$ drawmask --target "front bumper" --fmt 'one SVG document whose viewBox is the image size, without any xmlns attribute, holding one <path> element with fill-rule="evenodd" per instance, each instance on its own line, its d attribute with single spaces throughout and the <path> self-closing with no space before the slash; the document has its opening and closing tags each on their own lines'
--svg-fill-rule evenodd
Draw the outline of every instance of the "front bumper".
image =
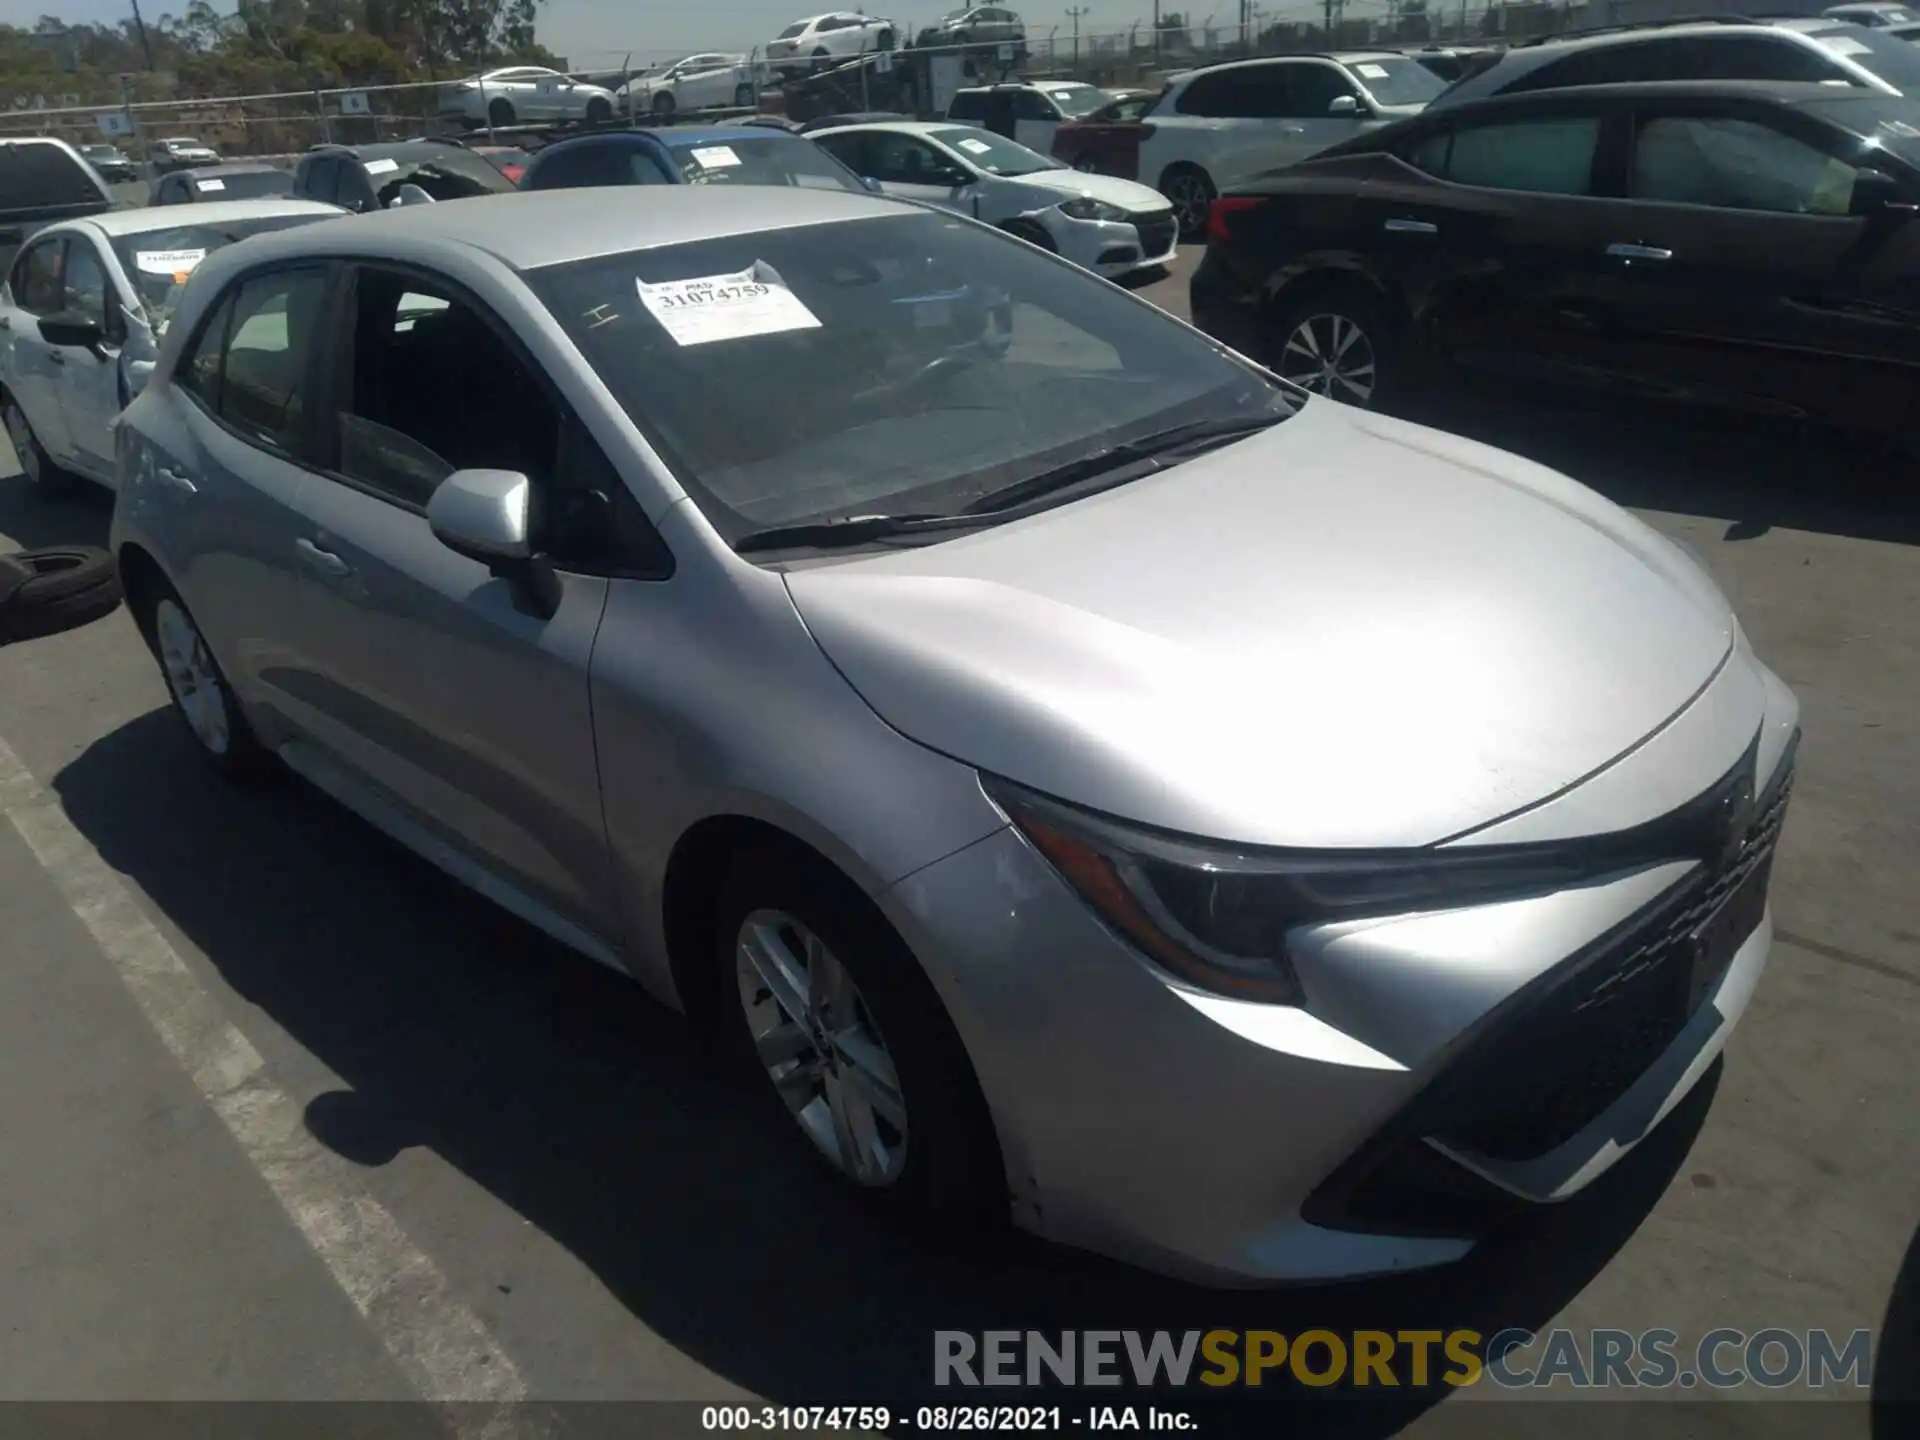
<svg viewBox="0 0 1920 1440">
<path fill-rule="evenodd" d="M 1700 1080 L 1744 1012 L 1768 956 L 1772 920 L 1764 909 L 1715 974 L 1690 973 L 1687 937 L 1738 876 L 1690 858 L 1640 866 L 1552 895 L 1307 931 L 1296 962 L 1309 1003 L 1293 1009 L 1192 992 L 1160 974 L 1113 936 L 1018 833 L 1008 828 L 902 881 L 886 898 L 897 925 L 927 963 L 970 1052 L 1000 1133 L 1016 1223 L 1047 1237 L 1203 1283 L 1240 1285 L 1353 1277 L 1457 1260 L 1516 1207 L 1566 1199 L 1633 1148 Z M 1786 800 L 1781 785 L 1741 864 L 1768 865 Z M 1772 766 L 1767 779 L 1785 781 L 1791 757 Z"/>
<path fill-rule="evenodd" d="M 1171 223 L 1171 210 L 1165 222 L 1156 217 L 1137 223 L 1130 221 L 1078 221 L 1055 209 L 1038 216 L 1051 235 L 1062 257 L 1107 278 L 1117 278 L 1135 271 L 1170 264 L 1177 254 L 1177 226 Z"/>
<path fill-rule="evenodd" d="M 1189 313 L 1193 324 L 1205 333 L 1243 355 L 1260 361 L 1263 342 L 1260 332 L 1259 297 L 1244 286 L 1219 259 L 1210 246 L 1192 274 L 1189 285 Z"/>
</svg>

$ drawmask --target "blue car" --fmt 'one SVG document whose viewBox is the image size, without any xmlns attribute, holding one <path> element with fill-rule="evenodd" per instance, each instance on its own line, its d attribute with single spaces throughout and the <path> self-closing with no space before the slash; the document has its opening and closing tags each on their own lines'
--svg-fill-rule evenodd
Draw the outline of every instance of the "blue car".
<svg viewBox="0 0 1920 1440">
<path fill-rule="evenodd" d="M 770 185 L 863 192 L 873 188 L 811 139 L 767 126 L 732 126 L 642 129 L 600 132 L 562 140 L 537 152 L 521 178 L 520 189 L 531 190 L 609 186 L 702 184 Z"/>
</svg>

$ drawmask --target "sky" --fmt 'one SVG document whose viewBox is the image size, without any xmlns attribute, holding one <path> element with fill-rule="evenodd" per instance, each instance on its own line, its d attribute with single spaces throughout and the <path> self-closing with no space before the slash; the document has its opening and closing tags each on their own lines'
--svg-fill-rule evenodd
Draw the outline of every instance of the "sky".
<svg viewBox="0 0 1920 1440">
<path fill-rule="evenodd" d="M 773 37 L 790 22 L 834 7 L 830 0 L 606 0 L 546 0 L 536 32 L 545 45 L 577 67 L 618 65 L 629 50 L 636 59 L 659 59 L 702 49 L 747 51 Z M 70 23 L 112 22 L 129 16 L 129 0 L 0 0 L 0 23 L 30 25 L 49 12 Z M 1136 21 L 1150 21 L 1152 0 L 1079 0 L 1089 10 L 1080 21 L 1083 34 L 1125 32 Z M 887 15 L 906 29 L 918 29 L 959 5 L 960 0 L 903 0 L 897 4 L 857 0 L 850 8 Z M 1012 8 L 1025 16 L 1031 34 L 1042 35 L 1057 25 L 1063 39 L 1068 33 L 1066 0 L 1009 1 Z M 1192 0 L 1189 17 L 1197 23 L 1210 12 L 1223 29 L 1237 22 L 1238 0 Z M 1270 16 L 1307 17 L 1319 11 L 1317 0 L 1263 0 L 1261 11 Z M 185 10 L 185 0 L 141 0 L 142 12 L 150 22 L 165 13 Z M 1162 0 L 1164 10 L 1183 9 L 1180 0 Z M 1349 2 L 1348 14 L 1375 9 Z M 213 0 L 218 9 L 231 10 L 230 0 Z"/>
</svg>

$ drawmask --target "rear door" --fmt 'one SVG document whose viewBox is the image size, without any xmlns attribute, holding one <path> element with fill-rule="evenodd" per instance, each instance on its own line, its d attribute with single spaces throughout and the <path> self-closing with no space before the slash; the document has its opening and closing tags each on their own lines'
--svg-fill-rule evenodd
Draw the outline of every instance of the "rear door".
<svg viewBox="0 0 1920 1440">
<path fill-rule="evenodd" d="M 41 338 L 39 318 L 59 313 L 62 306 L 61 280 L 66 239 L 58 234 L 31 243 L 18 253 L 8 284 L 13 303 L 0 320 L 6 335 L 8 362 L 6 367 L 7 385 L 42 448 L 57 461 L 70 460 L 73 448 L 60 398 L 67 361 L 66 352 Z"/>
<path fill-rule="evenodd" d="M 1291 164 L 1357 135 L 1371 112 L 1362 108 L 1366 103 L 1345 71 L 1328 61 L 1302 60 L 1285 63 L 1285 87 L 1279 136 L 1273 151 L 1273 165 Z M 1335 103 L 1344 99 L 1353 101 L 1356 108 L 1343 114 L 1333 114 Z"/>
</svg>

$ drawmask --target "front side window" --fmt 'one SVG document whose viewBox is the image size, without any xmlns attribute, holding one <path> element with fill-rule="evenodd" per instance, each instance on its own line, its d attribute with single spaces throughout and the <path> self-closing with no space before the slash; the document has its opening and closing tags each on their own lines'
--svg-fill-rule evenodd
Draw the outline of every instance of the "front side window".
<svg viewBox="0 0 1920 1440">
<path fill-rule="evenodd" d="M 92 245 L 77 238 L 69 242 L 62 285 L 62 310 L 94 321 L 104 329 L 107 323 L 107 284 L 104 270 Z"/>
<path fill-rule="evenodd" d="M 1730 117 L 1658 117 L 1642 122 L 1636 140 L 1632 179 L 1635 198 L 1733 209 L 1841 217 L 1850 213 L 1856 168 L 1792 136 L 1754 122 Z"/>
<path fill-rule="evenodd" d="M 55 238 L 41 241 L 31 246 L 20 258 L 13 273 L 12 288 L 15 303 L 23 310 L 36 315 L 57 314 L 61 307 L 59 280 L 64 240 Z"/>
<path fill-rule="evenodd" d="M 1016 119 L 1052 121 L 1060 118 L 1049 96 L 1030 90 L 1020 90 L 1013 94 L 1013 114 Z"/>
<path fill-rule="evenodd" d="M 1286 101 L 1283 113 L 1297 118 L 1320 118 L 1328 115 L 1335 98 L 1355 96 L 1353 86 L 1342 72 L 1330 64 L 1308 62 L 1288 66 L 1286 70 Z"/>
<path fill-rule="evenodd" d="M 1174 427 L 1223 421 L 1266 423 L 1292 412 L 1289 391 L 1095 276 L 1075 272 L 966 220 L 929 211 L 744 234 L 559 264 L 529 273 L 528 282 L 602 380 L 722 533 L 733 539 L 750 530 L 855 513 L 958 510 L 994 490 Z M 730 310 L 687 303 L 686 295 L 717 290 Z"/>
<path fill-rule="evenodd" d="M 222 400 L 223 364 L 227 338 L 230 330 L 236 292 L 230 290 L 211 313 L 198 334 L 189 344 L 176 364 L 172 379 L 175 386 L 195 396 L 209 413 L 218 416 Z"/>
<path fill-rule="evenodd" d="M 243 282 L 234 300 L 222 368 L 220 416 L 230 427 L 261 446 L 289 456 L 300 453 L 308 364 L 319 320 L 326 283 L 323 271 L 290 271 L 270 274 Z"/>
<path fill-rule="evenodd" d="M 1377 104 L 1387 107 L 1425 105 L 1447 89 L 1447 81 L 1419 61 L 1403 56 L 1379 56 L 1368 60 L 1351 62 L 1348 68 Z"/>
<path fill-rule="evenodd" d="M 1287 109 L 1286 76 L 1287 65 L 1268 64 L 1239 67 L 1197 77 L 1175 102 L 1179 113 L 1205 118 L 1252 119 L 1282 117 Z"/>
<path fill-rule="evenodd" d="M 1592 176 L 1602 123 L 1597 117 L 1546 117 L 1538 119 L 1464 127 L 1423 137 L 1404 156 L 1421 170 L 1457 184 L 1556 195 L 1591 195 Z"/>
<path fill-rule="evenodd" d="M 921 137 L 901 133 L 875 131 L 856 137 L 830 137 L 844 143 L 834 147 L 834 153 L 845 156 L 844 142 L 851 142 L 854 154 L 847 162 L 881 183 L 951 186 L 952 161 Z M 977 133 L 985 137 L 986 132 L 967 131 L 968 139 Z"/>
</svg>

